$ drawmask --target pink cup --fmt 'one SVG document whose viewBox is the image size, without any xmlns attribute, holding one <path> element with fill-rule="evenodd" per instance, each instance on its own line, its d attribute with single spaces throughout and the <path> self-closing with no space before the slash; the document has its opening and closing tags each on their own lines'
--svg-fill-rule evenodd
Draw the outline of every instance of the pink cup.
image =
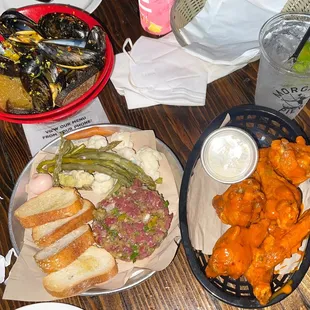
<svg viewBox="0 0 310 310">
<path fill-rule="evenodd" d="M 170 20 L 170 12 L 172 7 L 174 3 L 174 0 L 139 0 L 140 18 L 141 24 L 144 30 L 152 34 L 159 35 L 163 35 L 171 31 Z"/>
</svg>

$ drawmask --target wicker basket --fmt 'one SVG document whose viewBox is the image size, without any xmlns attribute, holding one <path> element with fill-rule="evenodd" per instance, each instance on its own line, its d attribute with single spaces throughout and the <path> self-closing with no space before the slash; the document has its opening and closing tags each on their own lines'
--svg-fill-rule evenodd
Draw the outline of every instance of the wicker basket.
<svg viewBox="0 0 310 310">
<path fill-rule="evenodd" d="M 207 0 L 176 0 L 171 10 L 171 14 L 170 18 L 171 26 L 173 32 L 177 40 L 182 47 L 187 45 L 184 39 L 179 30 L 189 23 L 203 8 Z"/>
<path fill-rule="evenodd" d="M 309 13 L 310 11 L 310 1 L 308 0 L 288 0 L 282 11 L 283 12 L 298 12 Z"/>
<path fill-rule="evenodd" d="M 176 0 L 171 10 L 171 27 L 174 34 L 177 40 L 181 46 L 186 46 L 187 44 L 180 31 L 180 29 L 187 25 L 203 8 L 207 0 Z M 299 12 L 310 13 L 310 0 L 288 0 L 282 11 L 283 12 Z"/>
</svg>

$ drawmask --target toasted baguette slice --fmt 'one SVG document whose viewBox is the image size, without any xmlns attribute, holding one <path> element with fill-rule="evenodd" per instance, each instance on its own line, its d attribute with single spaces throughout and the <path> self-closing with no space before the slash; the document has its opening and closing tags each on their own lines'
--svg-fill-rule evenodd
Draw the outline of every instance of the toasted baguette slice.
<svg viewBox="0 0 310 310">
<path fill-rule="evenodd" d="M 83 206 L 81 210 L 73 216 L 55 221 L 53 222 L 47 223 L 43 225 L 37 226 L 32 229 L 32 238 L 36 245 L 42 248 L 48 246 L 52 244 L 65 235 L 93 219 L 93 214 L 94 206 L 89 200 L 83 199 Z"/>
<path fill-rule="evenodd" d="M 33 198 L 29 200 L 19 207 L 14 213 L 17 218 L 20 222 L 23 227 L 28 228 L 40 225 L 63 218 L 71 216 L 77 213 L 82 207 L 82 200 L 77 190 L 70 188 L 52 187 L 52 188 Z"/>
<path fill-rule="evenodd" d="M 51 245 L 38 252 L 34 257 L 38 265 L 45 273 L 49 273 L 57 271 L 69 265 L 92 245 L 94 244 L 94 240 L 92 232 L 89 225 L 85 224 L 61 238 Z"/>
<path fill-rule="evenodd" d="M 79 294 L 100 283 L 107 281 L 116 275 L 118 271 L 117 265 L 112 255 L 102 248 L 99 248 L 95 246 L 90 246 L 80 257 L 67 267 L 44 277 L 43 284 L 46 290 L 52 295 L 59 298 L 64 298 Z"/>
</svg>

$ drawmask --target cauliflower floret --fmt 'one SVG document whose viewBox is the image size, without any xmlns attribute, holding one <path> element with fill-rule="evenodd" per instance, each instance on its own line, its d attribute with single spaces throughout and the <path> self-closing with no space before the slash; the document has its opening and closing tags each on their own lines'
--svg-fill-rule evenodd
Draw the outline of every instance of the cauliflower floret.
<svg viewBox="0 0 310 310">
<path fill-rule="evenodd" d="M 158 170 L 159 168 L 159 162 L 162 158 L 161 154 L 157 151 L 151 148 L 147 147 L 143 147 L 137 152 L 136 157 L 140 162 L 139 165 L 144 171 L 146 174 L 150 176 L 154 180 L 158 179 L 160 175 Z"/>
<path fill-rule="evenodd" d="M 117 154 L 133 162 L 135 162 L 136 159 L 135 158 L 136 153 L 134 149 L 127 147 L 126 147 L 116 150 Z"/>
<path fill-rule="evenodd" d="M 92 190 L 96 193 L 101 194 L 107 194 L 113 187 L 116 181 L 115 179 L 105 174 L 95 172 L 94 175 L 94 181 L 91 186 Z"/>
<path fill-rule="evenodd" d="M 133 147 L 133 143 L 131 140 L 131 136 L 130 132 L 116 132 L 118 133 L 113 133 L 110 138 L 110 142 L 117 141 L 123 141 L 115 147 L 114 150 L 118 150 L 126 147 L 131 148 Z"/>
<path fill-rule="evenodd" d="M 86 147 L 88 148 L 92 148 L 99 149 L 99 148 L 107 146 L 107 141 L 106 137 L 99 135 L 95 135 L 91 137 L 90 137 L 87 142 Z"/>
<path fill-rule="evenodd" d="M 82 170 L 73 170 L 71 171 L 65 171 L 59 174 L 59 181 L 61 185 L 66 186 L 80 188 L 87 188 L 91 186 L 94 181 L 94 176 L 91 174 Z"/>
</svg>

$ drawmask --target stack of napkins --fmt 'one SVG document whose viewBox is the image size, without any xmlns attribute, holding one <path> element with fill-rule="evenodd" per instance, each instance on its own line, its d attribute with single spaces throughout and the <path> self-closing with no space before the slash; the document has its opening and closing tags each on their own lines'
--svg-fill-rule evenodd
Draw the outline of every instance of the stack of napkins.
<svg viewBox="0 0 310 310">
<path fill-rule="evenodd" d="M 204 62 L 185 52 L 177 43 L 173 35 L 169 35 L 160 39 L 153 39 L 142 36 L 134 45 L 130 52 L 126 52 L 124 47 L 124 53 L 116 55 L 116 61 L 114 70 L 111 79 L 119 94 L 125 95 L 127 103 L 129 109 L 151 106 L 161 104 L 184 106 L 200 106 L 205 104 L 207 80 L 208 74 L 204 67 Z"/>
<path fill-rule="evenodd" d="M 246 61 L 241 64 L 235 65 L 219 65 L 204 61 L 190 54 L 183 48 L 178 43 L 172 33 L 171 33 L 159 39 L 153 39 L 141 36 L 136 43 L 132 46 L 131 41 L 126 39 L 123 49 L 124 53 L 117 54 L 113 73 L 111 79 L 118 93 L 125 96 L 127 101 L 128 109 L 142 108 L 160 104 L 182 106 L 201 106 L 205 104 L 207 84 L 236 70 L 244 66 Z M 132 50 L 127 53 L 126 48 L 129 41 Z"/>
</svg>

